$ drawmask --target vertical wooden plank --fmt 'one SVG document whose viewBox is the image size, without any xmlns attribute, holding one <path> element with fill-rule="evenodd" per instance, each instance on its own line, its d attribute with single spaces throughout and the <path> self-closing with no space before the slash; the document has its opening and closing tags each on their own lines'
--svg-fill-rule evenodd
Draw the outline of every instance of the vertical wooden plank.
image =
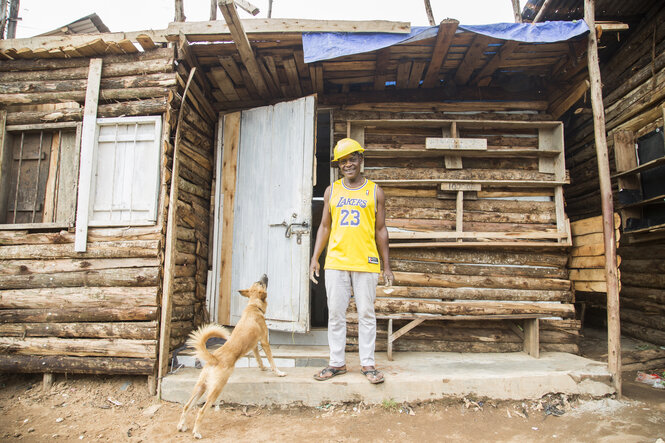
<svg viewBox="0 0 665 443">
<path fill-rule="evenodd" d="M 621 356 L 619 302 L 619 288 L 615 239 L 613 198 L 609 164 L 609 158 L 606 140 L 605 115 L 602 94 L 602 85 L 598 54 L 598 46 L 595 23 L 595 5 L 594 0 L 585 0 L 584 5 L 585 20 L 591 31 L 588 37 L 588 47 L 587 51 L 589 75 L 591 84 L 591 98 L 594 123 L 594 130 L 600 188 L 603 223 L 603 233 L 605 249 L 605 264 L 607 291 L 608 341 L 608 365 L 618 397 L 621 398 Z"/>
<path fill-rule="evenodd" d="M 464 191 L 457 191 L 456 204 L 456 233 L 463 233 L 463 199 Z M 462 238 L 458 238 L 458 242 L 462 242 Z"/>
<path fill-rule="evenodd" d="M 218 322 L 222 324 L 228 324 L 230 320 L 231 296 L 232 261 L 234 215 L 236 180 L 237 165 L 240 136 L 240 126 L 241 112 L 235 112 L 224 116 L 223 139 L 222 172 L 223 214 L 222 223 L 222 236 L 223 240 L 220 258 L 220 269 L 221 275 L 219 291 Z"/>
<path fill-rule="evenodd" d="M 541 150 L 553 150 L 558 152 L 558 155 L 552 159 L 551 167 L 556 181 L 564 181 L 566 176 L 565 165 L 563 124 L 559 123 L 556 127 L 546 132 L 539 130 L 539 148 Z M 570 233 L 568 227 L 565 214 L 564 197 L 563 186 L 556 186 L 554 190 L 555 211 L 557 227 L 557 232 L 566 232 Z M 564 241 L 563 238 L 558 241 Z M 543 137 L 542 142 L 540 138 Z"/>
<path fill-rule="evenodd" d="M 539 321 L 538 317 L 533 319 L 524 319 L 524 351 L 531 356 L 535 358 L 539 358 Z"/>
<path fill-rule="evenodd" d="M 173 162 L 169 200 L 165 244 L 164 271 L 162 289 L 160 325 L 157 378 L 158 386 L 157 390 L 161 395 L 161 381 L 167 372 L 170 347 L 170 337 L 172 306 L 172 299 L 175 277 L 177 230 L 177 219 L 176 215 L 179 192 L 178 182 L 180 165 L 179 154 L 181 125 L 184 114 L 183 110 L 186 103 L 187 94 L 197 69 L 192 67 L 183 94 L 177 122 L 173 155 Z"/>
<path fill-rule="evenodd" d="M 58 131 L 54 131 L 51 141 L 50 152 L 50 159 L 46 184 L 44 203 L 44 207 L 41 222 L 46 223 L 55 221 L 55 210 L 57 194 L 56 185 L 56 179 L 58 175 L 58 171 L 60 162 L 60 153 L 61 139 L 63 135 L 62 130 Z"/>
<path fill-rule="evenodd" d="M 5 129 L 6 125 L 6 120 L 7 110 L 0 110 L 0 223 L 5 223 L 7 207 L 9 175 L 11 162 L 11 157 L 10 153 L 11 149 L 7 134 Z"/>
<path fill-rule="evenodd" d="M 44 373 L 43 376 L 43 386 L 42 390 L 46 392 L 50 390 L 53 384 L 54 377 L 54 373 Z"/>
<path fill-rule="evenodd" d="M 81 136 L 82 124 L 78 122 L 75 131 L 63 132 L 61 137 L 60 148 L 60 167 L 58 172 L 57 201 L 55 209 L 55 222 L 61 222 L 74 223 L 76 213 L 77 197 L 77 181 L 79 174 L 79 164 L 81 141 Z"/>
<path fill-rule="evenodd" d="M 554 136 L 552 128 L 538 128 L 538 150 L 543 151 L 554 150 Z M 555 165 L 554 167 L 555 158 L 550 156 L 546 157 L 538 157 L 538 168 L 539 172 L 552 174 L 555 173 Z"/>
<path fill-rule="evenodd" d="M 210 320 L 214 322 L 218 322 L 220 289 L 219 287 L 221 275 L 220 263 L 221 255 L 221 248 L 224 240 L 222 227 L 223 217 L 223 180 L 224 176 L 222 166 L 223 150 L 224 116 L 219 115 L 216 130 L 215 149 L 215 183 L 213 233 L 213 237 L 208 241 L 213 254 L 210 282 L 207 286 L 207 301 L 208 311 L 211 317 Z"/>
<path fill-rule="evenodd" d="M 392 354 L 393 346 L 393 320 L 391 317 L 389 320 L 388 318 L 387 345 L 387 356 L 389 361 L 393 361 L 393 352 Z"/>
<path fill-rule="evenodd" d="M 102 59 L 96 58 L 90 61 L 82 128 L 81 155 L 79 175 L 79 186 L 77 212 L 76 219 L 75 252 L 86 252 L 90 198 L 95 150 L 95 133 L 102 65 Z"/>
<path fill-rule="evenodd" d="M 626 130 L 618 130 L 613 133 L 616 171 L 621 172 L 637 167 L 637 158 L 635 146 L 634 132 Z M 637 175 L 633 174 L 617 178 L 619 190 L 627 189 L 639 191 L 641 188 L 640 181 Z M 627 208 L 622 210 L 624 227 L 627 219 L 631 217 L 637 218 L 641 218 L 641 208 Z"/>
<path fill-rule="evenodd" d="M 444 156 L 444 163 L 446 169 L 463 169 L 462 157 L 458 155 L 450 155 L 448 154 Z M 451 124 L 450 129 L 444 127 L 442 131 L 444 138 L 449 131 L 450 133 L 450 137 L 456 140 L 455 146 L 458 146 L 458 142 L 459 136 L 457 128 L 457 124 L 454 120 Z"/>
</svg>

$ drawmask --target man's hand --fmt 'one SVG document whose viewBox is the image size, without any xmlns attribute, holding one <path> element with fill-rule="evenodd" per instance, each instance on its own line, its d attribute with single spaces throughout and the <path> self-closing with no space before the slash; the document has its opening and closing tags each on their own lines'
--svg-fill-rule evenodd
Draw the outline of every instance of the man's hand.
<svg viewBox="0 0 665 443">
<path fill-rule="evenodd" d="M 309 272 L 309 276 L 310 280 L 316 284 L 318 284 L 318 280 L 314 276 L 319 277 L 320 266 L 318 261 L 312 260 L 310 264 Z"/>
<path fill-rule="evenodd" d="M 389 269 L 384 269 L 383 274 L 384 283 L 386 287 L 391 287 L 394 281 L 394 277 L 393 272 Z"/>
</svg>

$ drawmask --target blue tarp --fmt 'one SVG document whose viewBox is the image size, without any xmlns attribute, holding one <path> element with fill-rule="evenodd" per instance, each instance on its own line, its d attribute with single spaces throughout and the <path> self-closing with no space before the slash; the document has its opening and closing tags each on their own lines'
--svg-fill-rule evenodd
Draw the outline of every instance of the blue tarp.
<svg viewBox="0 0 665 443">
<path fill-rule="evenodd" d="M 437 35 L 438 26 L 431 27 L 412 27 L 410 34 L 378 33 L 303 33 L 302 37 L 304 53 L 304 62 L 310 63 L 322 60 L 326 60 L 348 55 L 374 51 L 394 45 L 430 38 Z M 458 25 L 459 29 L 489 36 L 493 38 L 531 43 L 549 43 L 567 40 L 588 32 L 589 28 L 583 20 L 569 22 L 563 21 L 536 23 L 501 23 L 485 25 Z"/>
</svg>

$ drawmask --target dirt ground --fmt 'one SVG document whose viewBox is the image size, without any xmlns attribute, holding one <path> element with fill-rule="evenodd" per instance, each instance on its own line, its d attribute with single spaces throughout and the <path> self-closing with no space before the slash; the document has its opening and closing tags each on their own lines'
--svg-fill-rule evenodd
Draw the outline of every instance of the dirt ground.
<svg viewBox="0 0 665 443">
<path fill-rule="evenodd" d="M 203 441 L 218 442 L 260 441 L 297 443 L 313 441 L 336 442 L 441 442 L 532 442 L 662 442 L 665 438 L 665 391 L 636 381 L 636 371 L 623 373 L 623 397 L 619 400 L 610 397 L 595 399 L 550 395 L 535 401 L 502 402 L 473 398 L 451 398 L 419 404 L 399 404 L 387 401 L 380 405 L 348 404 L 328 404 L 313 408 L 298 406 L 262 408 L 223 404 L 206 415 L 202 427 Z M 72 376 L 56 375 L 51 390 L 43 391 L 41 374 L 0 374 L 0 442 L 78 442 L 82 441 L 145 442 L 196 441 L 190 433 L 177 433 L 176 426 L 182 405 L 162 402 L 147 393 L 147 377 L 115 376 Z M 582 356 L 605 361 L 607 341 L 603 331 L 588 328 L 581 345 Z M 622 337 L 622 349 L 635 349 L 645 346 L 644 342 Z M 187 423 L 191 430 L 195 413 L 190 411 Z M 661 368 L 655 372 L 662 375 L 665 368 Z"/>
<path fill-rule="evenodd" d="M 424 404 L 399 404 L 388 402 L 370 407 L 362 404 L 323 405 L 317 408 L 307 408 L 299 406 L 264 408 L 223 405 L 206 416 L 202 427 L 203 441 L 269 441 L 273 442 L 314 441 L 354 442 L 359 441 L 472 441 L 514 442 L 537 441 L 594 442 L 654 442 L 665 437 L 665 390 L 634 382 L 635 372 L 624 374 L 624 397 L 620 400 L 606 398 L 594 400 L 552 395 L 537 401 L 515 402 L 482 401 L 478 399 L 448 399 Z M 41 375 L 0 375 L 0 440 L 33 442 L 106 441 L 148 442 L 195 441 L 190 433 L 178 433 L 175 428 L 181 405 L 158 401 L 147 393 L 146 377 L 57 376 L 50 390 L 43 392 Z M 194 417 L 191 413 L 188 422 L 190 429 Z"/>
</svg>

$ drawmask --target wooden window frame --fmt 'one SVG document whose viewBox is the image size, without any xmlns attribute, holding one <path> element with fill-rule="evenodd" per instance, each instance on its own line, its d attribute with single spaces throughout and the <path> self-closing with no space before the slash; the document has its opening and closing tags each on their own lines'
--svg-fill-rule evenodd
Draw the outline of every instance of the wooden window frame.
<svg viewBox="0 0 665 443">
<path fill-rule="evenodd" d="M 2 143 L 0 143 L 0 180 L 0 184 L 4 184 L 6 174 L 10 174 L 3 160 L 10 148 L 11 133 L 17 133 L 37 131 L 75 130 L 75 151 L 80 153 L 81 135 L 81 128 L 82 126 L 80 122 L 68 122 L 48 123 L 21 125 L 4 125 L 4 119 L 0 130 L 2 133 Z M 74 209 L 71 222 L 48 222 L 22 223 L 0 224 L 0 230 L 48 229 L 67 229 L 73 226 L 76 214 Z M 75 175 L 78 183 L 78 174 Z"/>
</svg>

